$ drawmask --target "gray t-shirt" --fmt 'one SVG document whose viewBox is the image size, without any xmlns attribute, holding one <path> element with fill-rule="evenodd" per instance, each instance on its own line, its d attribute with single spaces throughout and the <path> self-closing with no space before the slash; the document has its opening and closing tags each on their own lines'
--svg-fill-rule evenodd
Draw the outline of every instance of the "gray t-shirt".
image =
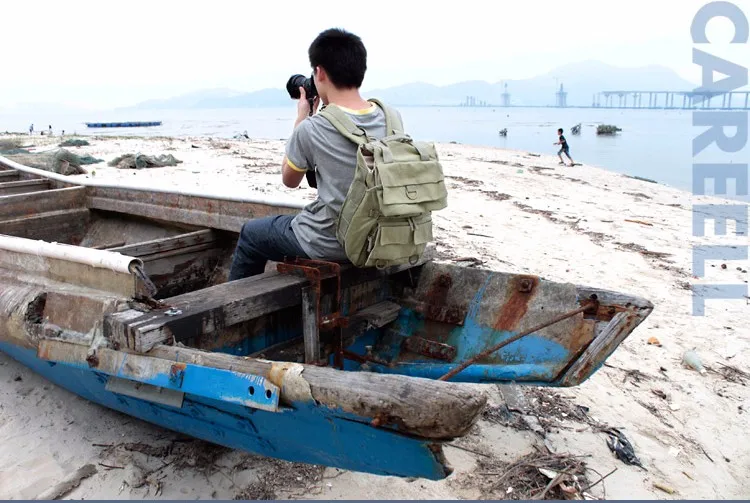
<svg viewBox="0 0 750 503">
<path fill-rule="evenodd" d="M 314 115 L 306 119 L 295 128 L 286 146 L 286 154 L 292 168 L 301 171 L 315 169 L 318 195 L 317 199 L 305 207 L 292 221 L 292 229 L 303 250 L 313 259 L 336 261 L 344 261 L 348 258 L 336 237 L 336 222 L 354 176 L 357 156 L 357 145 L 339 133 L 324 116 Z M 353 120 L 356 124 L 364 129 L 371 138 L 383 138 L 386 133 L 384 112 L 374 103 L 370 108 L 363 110 L 351 110 L 341 107 Z"/>
</svg>

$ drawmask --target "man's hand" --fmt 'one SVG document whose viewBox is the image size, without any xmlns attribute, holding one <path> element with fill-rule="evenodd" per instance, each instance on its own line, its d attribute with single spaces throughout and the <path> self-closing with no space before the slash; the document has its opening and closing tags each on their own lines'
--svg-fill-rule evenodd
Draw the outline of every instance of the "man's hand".
<svg viewBox="0 0 750 503">
<path fill-rule="evenodd" d="M 305 91 L 303 87 L 300 87 L 300 98 L 297 106 L 298 114 L 297 119 L 295 123 L 295 127 L 306 118 L 310 115 L 310 105 L 306 97 Z M 320 101 L 320 97 L 318 95 L 313 102 L 313 112 L 316 112 L 319 106 Z"/>
</svg>

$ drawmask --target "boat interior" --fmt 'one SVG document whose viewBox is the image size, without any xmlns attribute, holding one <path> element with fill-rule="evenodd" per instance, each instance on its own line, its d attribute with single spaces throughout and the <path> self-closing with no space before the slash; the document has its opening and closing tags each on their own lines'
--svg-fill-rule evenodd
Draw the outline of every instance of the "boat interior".
<svg viewBox="0 0 750 503">
<path fill-rule="evenodd" d="M 269 263 L 265 274 L 228 283 L 227 276 L 239 231 L 246 220 L 276 214 L 297 213 L 299 206 L 209 198 L 193 195 L 101 186 L 76 186 L 5 167 L 0 173 L 0 234 L 87 249 L 93 258 L 116 253 L 137 259 L 143 266 L 127 275 L 87 265 L 77 269 L 58 256 L 47 256 L 45 265 L 29 269 L 27 254 L 2 253 L 0 273 L 6 285 L 43 281 L 44 291 L 28 303 L 27 322 L 36 324 L 37 334 L 89 340 L 100 331 L 111 346 L 145 353 L 158 345 L 177 345 L 238 356 L 326 365 L 345 370 L 403 374 L 438 379 L 458 364 L 481 356 L 484 350 L 526 330 L 530 334 L 480 359 L 453 379 L 476 382 L 525 381 L 538 384 L 575 385 L 586 379 L 654 307 L 644 299 L 540 278 L 426 260 L 415 265 L 379 270 L 291 258 L 283 263 Z"/>
</svg>

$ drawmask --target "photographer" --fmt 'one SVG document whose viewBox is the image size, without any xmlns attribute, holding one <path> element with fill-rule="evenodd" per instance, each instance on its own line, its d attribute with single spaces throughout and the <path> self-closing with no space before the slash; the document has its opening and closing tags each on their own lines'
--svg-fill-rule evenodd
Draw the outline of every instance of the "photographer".
<svg viewBox="0 0 750 503">
<path fill-rule="evenodd" d="M 329 29 L 319 34 L 308 49 L 309 60 L 313 71 L 312 80 L 298 75 L 292 76 L 287 86 L 291 96 L 298 99 L 297 116 L 292 134 L 286 146 L 286 154 L 282 163 L 282 182 L 289 188 L 298 187 L 307 174 L 317 182 L 317 198 L 294 217 L 289 215 L 267 217 L 248 221 L 243 226 L 233 258 L 229 281 L 264 273 L 267 260 L 280 261 L 286 256 L 342 262 L 348 261 L 346 255 L 336 236 L 336 221 L 353 179 L 357 158 L 357 146 L 344 136 L 324 117 L 315 114 L 321 101 L 324 106 L 334 104 L 351 117 L 355 124 L 371 137 L 382 138 L 386 133 L 385 114 L 380 107 L 362 98 L 359 91 L 365 76 L 367 53 L 361 39 L 355 35 L 340 29 Z"/>
</svg>

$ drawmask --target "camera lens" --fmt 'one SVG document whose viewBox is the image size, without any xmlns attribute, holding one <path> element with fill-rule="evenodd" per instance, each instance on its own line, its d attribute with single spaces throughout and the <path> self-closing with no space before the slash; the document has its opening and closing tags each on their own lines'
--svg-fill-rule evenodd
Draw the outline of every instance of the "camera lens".
<svg viewBox="0 0 750 503">
<path fill-rule="evenodd" d="M 299 88 L 304 86 L 307 92 L 307 88 L 305 87 L 307 78 L 303 75 L 299 74 L 296 74 L 291 76 L 286 85 L 286 88 L 289 94 L 292 99 L 300 99 L 300 95 Z"/>
</svg>

